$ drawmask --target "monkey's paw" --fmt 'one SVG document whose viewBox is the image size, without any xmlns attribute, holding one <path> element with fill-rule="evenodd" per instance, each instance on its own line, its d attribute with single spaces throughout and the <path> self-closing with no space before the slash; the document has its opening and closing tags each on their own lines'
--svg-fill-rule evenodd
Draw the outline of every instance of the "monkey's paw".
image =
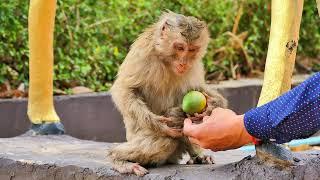
<svg viewBox="0 0 320 180">
<path fill-rule="evenodd" d="M 187 118 L 189 119 L 194 123 L 202 123 L 203 119 L 203 116 L 204 118 L 207 114 L 206 115 L 204 111 L 203 113 L 199 114 L 200 113 L 196 113 L 193 115 L 188 115 L 187 113 Z"/>
<path fill-rule="evenodd" d="M 214 164 L 214 161 L 212 157 L 207 155 L 203 155 L 203 156 L 192 157 L 187 163 L 188 164 Z"/>
<path fill-rule="evenodd" d="M 141 166 L 137 163 L 135 163 L 132 165 L 132 169 L 133 173 L 137 175 L 138 176 L 143 176 L 147 174 L 148 174 L 148 170 Z"/>
<path fill-rule="evenodd" d="M 138 176 L 143 176 L 147 174 L 148 174 L 148 170 L 141 166 L 137 163 L 125 163 L 127 164 L 115 165 L 114 165 L 113 169 L 117 171 L 122 174 L 134 174 Z"/>
</svg>

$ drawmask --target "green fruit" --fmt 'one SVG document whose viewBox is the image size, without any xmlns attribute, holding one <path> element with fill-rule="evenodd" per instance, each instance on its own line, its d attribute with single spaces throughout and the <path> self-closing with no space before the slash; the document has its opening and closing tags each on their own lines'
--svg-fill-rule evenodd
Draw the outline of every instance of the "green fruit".
<svg viewBox="0 0 320 180">
<path fill-rule="evenodd" d="M 199 113 L 203 112 L 203 111 L 206 106 L 206 98 L 201 92 L 197 91 L 190 91 L 185 95 L 183 99 L 182 106 L 183 111 L 191 115 L 192 115 L 195 113 Z"/>
</svg>

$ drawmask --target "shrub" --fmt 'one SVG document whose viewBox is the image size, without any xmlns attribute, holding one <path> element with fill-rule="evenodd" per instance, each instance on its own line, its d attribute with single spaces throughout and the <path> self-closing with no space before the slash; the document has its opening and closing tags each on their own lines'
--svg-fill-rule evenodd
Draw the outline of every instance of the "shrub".
<svg viewBox="0 0 320 180">
<path fill-rule="evenodd" d="M 55 71 L 54 82 L 56 88 L 65 89 L 78 85 L 83 85 L 98 91 L 107 90 L 114 79 L 119 66 L 125 57 L 131 44 L 137 36 L 145 27 L 154 22 L 164 9 L 168 9 L 182 14 L 195 16 L 207 22 L 210 30 L 212 39 L 207 54 L 203 60 L 207 71 L 207 79 L 217 79 L 236 78 L 240 76 L 248 76 L 263 70 L 267 50 L 270 25 L 270 1 L 258 0 L 241 1 L 223 0 L 212 1 L 208 0 L 199 1 L 185 0 L 159 1 L 155 0 L 110 0 L 106 1 L 86 0 L 81 1 L 75 0 L 58 1 L 55 29 L 54 53 L 55 57 Z M 9 80 L 12 85 L 16 86 L 22 82 L 28 85 L 28 64 L 27 27 L 28 1 L 10 0 L 0 5 L 0 83 Z M 320 50 L 320 20 L 318 16 L 315 1 L 305 1 L 299 44 L 298 54 L 309 57 L 318 57 Z M 243 10 L 239 20 L 239 26 L 234 26 L 237 15 L 241 14 L 239 10 L 241 6 Z M 235 38 L 243 39 L 243 48 L 234 42 Z M 319 63 L 314 63 L 313 70 L 320 70 Z"/>
</svg>

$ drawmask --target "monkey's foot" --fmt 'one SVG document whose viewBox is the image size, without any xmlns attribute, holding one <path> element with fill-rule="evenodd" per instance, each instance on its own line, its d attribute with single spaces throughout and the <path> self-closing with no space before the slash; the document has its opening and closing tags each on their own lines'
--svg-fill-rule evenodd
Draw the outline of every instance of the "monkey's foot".
<svg viewBox="0 0 320 180">
<path fill-rule="evenodd" d="M 277 144 L 269 142 L 266 142 L 260 145 L 256 145 L 256 154 L 258 158 L 264 162 L 268 162 L 275 165 L 279 167 L 287 167 L 293 165 L 294 161 L 293 155 L 292 155 L 291 151 L 287 149 L 282 145 Z"/>
<path fill-rule="evenodd" d="M 189 164 L 214 164 L 214 160 L 213 160 L 212 156 L 202 155 L 204 156 L 191 157 L 191 159 L 186 163 Z"/>
<path fill-rule="evenodd" d="M 58 122 L 56 123 L 50 123 L 36 124 L 32 124 L 31 129 L 25 134 L 36 135 L 60 135 L 65 133 L 64 127 L 62 123 Z"/>
<path fill-rule="evenodd" d="M 113 165 L 113 169 L 119 172 L 119 173 L 126 174 L 134 174 L 138 176 L 143 176 L 147 174 L 148 174 L 148 170 L 141 166 L 137 163 L 133 163 L 127 162 L 129 163 L 119 164 L 115 164 Z"/>
</svg>

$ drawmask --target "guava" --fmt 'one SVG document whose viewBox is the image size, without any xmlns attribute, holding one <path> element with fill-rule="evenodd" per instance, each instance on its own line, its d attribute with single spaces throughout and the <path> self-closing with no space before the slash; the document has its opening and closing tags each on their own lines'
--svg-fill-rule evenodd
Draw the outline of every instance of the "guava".
<svg viewBox="0 0 320 180">
<path fill-rule="evenodd" d="M 190 115 L 192 115 L 195 113 L 199 113 L 203 112 L 206 106 L 206 98 L 201 92 L 197 91 L 190 91 L 184 96 L 182 104 L 182 108 L 184 112 Z"/>
</svg>

